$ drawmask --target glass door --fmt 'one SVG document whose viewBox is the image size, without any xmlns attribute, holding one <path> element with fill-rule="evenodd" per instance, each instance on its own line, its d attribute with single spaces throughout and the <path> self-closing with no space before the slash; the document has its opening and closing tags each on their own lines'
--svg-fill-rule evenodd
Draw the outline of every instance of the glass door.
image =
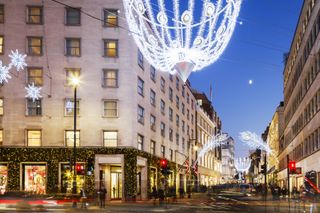
<svg viewBox="0 0 320 213">
<path fill-rule="evenodd" d="M 111 199 L 122 199 L 122 173 L 118 171 L 112 171 L 114 169 L 111 169 L 111 185 L 110 184 L 111 190 L 110 188 L 111 195 Z"/>
</svg>

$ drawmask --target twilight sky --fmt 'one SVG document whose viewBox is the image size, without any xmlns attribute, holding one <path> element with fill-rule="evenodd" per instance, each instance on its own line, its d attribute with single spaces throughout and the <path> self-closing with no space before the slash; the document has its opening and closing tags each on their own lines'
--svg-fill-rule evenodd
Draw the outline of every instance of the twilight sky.
<svg viewBox="0 0 320 213">
<path fill-rule="evenodd" d="M 303 0 L 244 0 L 241 9 L 239 19 L 243 24 L 237 25 L 231 41 L 220 59 L 214 64 L 197 73 L 193 73 L 189 78 L 191 85 L 199 91 L 204 91 L 209 98 L 210 82 L 212 82 L 213 88 L 213 105 L 222 120 L 223 131 L 228 133 L 236 140 L 235 153 L 236 157 L 248 156 L 248 147 L 239 140 L 239 132 L 248 130 L 255 132 L 260 135 L 265 129 L 271 120 L 276 108 L 283 99 L 283 54 L 289 50 L 299 15 L 302 6 Z"/>
</svg>

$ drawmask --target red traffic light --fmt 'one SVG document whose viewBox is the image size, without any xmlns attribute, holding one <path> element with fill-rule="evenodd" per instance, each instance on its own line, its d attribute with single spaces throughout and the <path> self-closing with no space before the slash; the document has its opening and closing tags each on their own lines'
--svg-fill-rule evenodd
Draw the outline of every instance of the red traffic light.
<svg viewBox="0 0 320 213">
<path fill-rule="evenodd" d="M 289 170 L 293 172 L 296 171 L 296 162 L 294 161 L 290 161 L 289 164 Z"/>
<path fill-rule="evenodd" d="M 167 162 L 168 164 L 167 160 L 163 159 L 160 161 L 161 167 L 162 168 L 167 168 Z"/>
</svg>

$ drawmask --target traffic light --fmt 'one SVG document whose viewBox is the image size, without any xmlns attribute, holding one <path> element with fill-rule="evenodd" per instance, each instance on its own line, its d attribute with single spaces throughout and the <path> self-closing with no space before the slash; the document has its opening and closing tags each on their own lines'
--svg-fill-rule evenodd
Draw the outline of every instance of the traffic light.
<svg viewBox="0 0 320 213">
<path fill-rule="evenodd" d="M 90 175 L 93 173 L 94 169 L 94 159 L 93 158 L 89 158 L 87 162 L 87 174 Z"/>
<path fill-rule="evenodd" d="M 161 173 L 164 175 L 167 175 L 168 173 L 168 161 L 165 159 L 161 159 L 160 162 L 161 169 Z"/>
<path fill-rule="evenodd" d="M 289 164 L 289 173 L 291 174 L 295 174 L 296 172 L 296 162 L 294 161 L 290 161 Z"/>
<path fill-rule="evenodd" d="M 265 174 L 266 172 L 266 164 L 262 164 L 264 165 L 261 165 L 261 169 L 260 172 L 261 174 Z"/>
<path fill-rule="evenodd" d="M 82 164 L 76 164 L 76 169 L 77 175 L 84 175 L 85 173 L 84 169 L 84 165 Z"/>
</svg>

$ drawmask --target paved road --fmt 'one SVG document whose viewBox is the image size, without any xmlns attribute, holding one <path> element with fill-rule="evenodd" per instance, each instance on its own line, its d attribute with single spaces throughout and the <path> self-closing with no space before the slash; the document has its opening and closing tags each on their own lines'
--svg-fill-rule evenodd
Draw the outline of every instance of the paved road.
<svg viewBox="0 0 320 213">
<path fill-rule="evenodd" d="M 86 212 L 109 212 L 113 213 L 132 212 L 163 212 L 192 213 L 219 212 L 219 213 L 228 212 L 235 212 L 239 213 L 246 212 L 252 213 L 259 212 L 259 213 L 266 212 L 295 212 L 320 212 L 320 205 L 316 205 L 308 202 L 304 203 L 294 201 L 290 202 L 290 208 L 287 200 L 273 201 L 269 199 L 265 201 L 259 197 L 230 196 L 216 195 L 212 196 L 208 196 L 205 194 L 199 194 L 190 199 L 184 199 L 180 200 L 176 203 L 172 203 L 160 205 L 153 205 L 152 201 L 146 202 L 126 203 L 116 202 L 108 203 L 105 209 L 101 209 L 96 206 L 89 206 L 85 209 L 81 209 L 79 204 L 77 209 L 71 207 L 71 205 L 53 205 L 42 208 L 34 206 L 30 206 L 25 203 L 21 203 L 17 205 L 11 205 L 0 204 L 0 212 L 67 212 L 71 213 L 75 212 L 79 213 Z"/>
</svg>

